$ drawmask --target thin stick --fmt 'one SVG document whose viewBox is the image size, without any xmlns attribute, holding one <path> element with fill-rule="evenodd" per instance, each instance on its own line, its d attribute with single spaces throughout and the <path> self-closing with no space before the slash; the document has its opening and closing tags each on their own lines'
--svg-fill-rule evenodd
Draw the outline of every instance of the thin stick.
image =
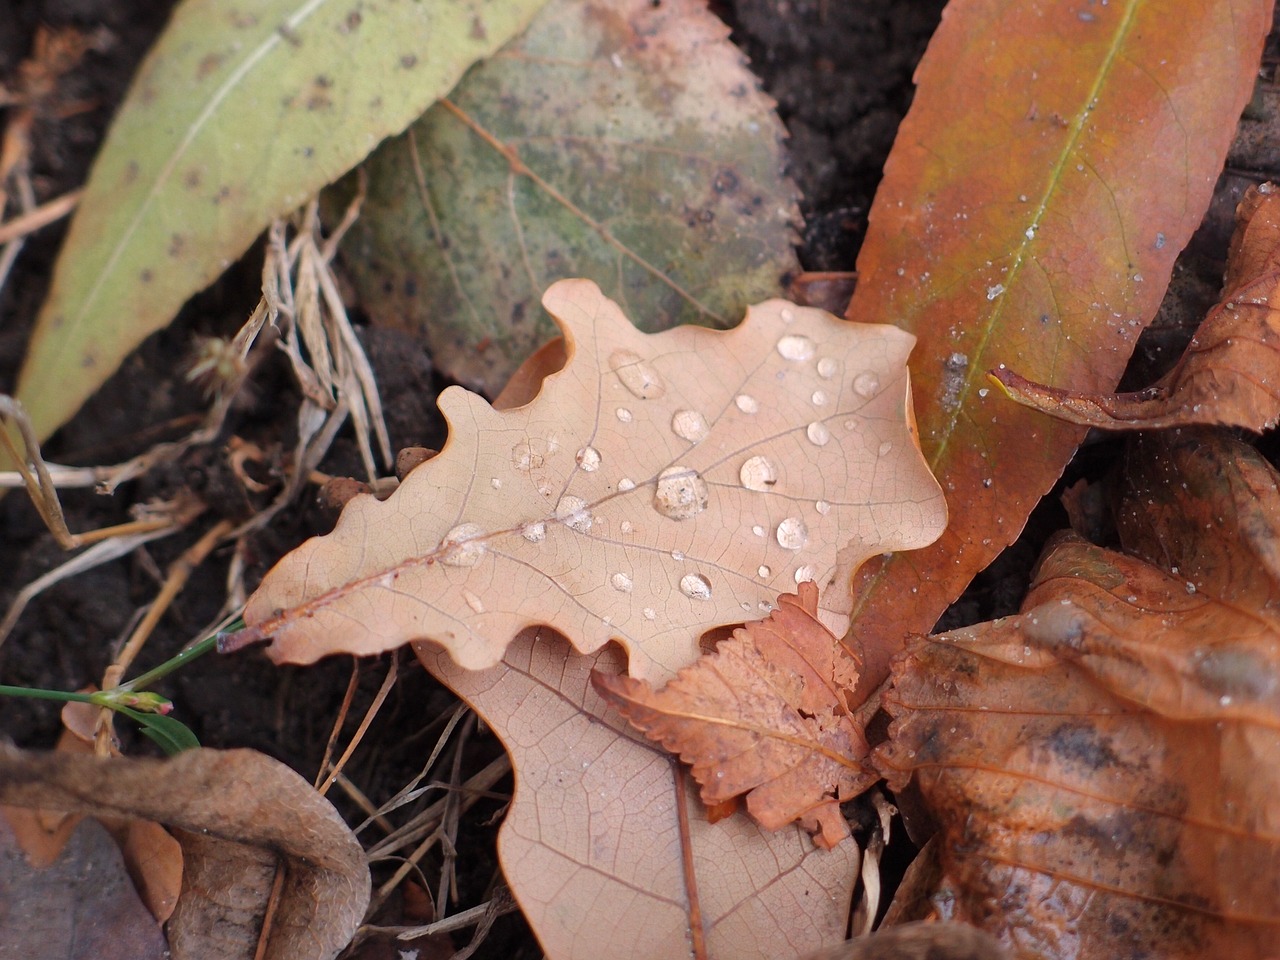
<svg viewBox="0 0 1280 960">
<path fill-rule="evenodd" d="M 398 676 L 399 655 L 393 655 L 388 671 L 379 690 L 347 747 L 324 782 L 318 786 L 318 792 L 323 796 L 341 772 L 362 740 L 373 720 L 377 715 L 395 683 Z"/>
<path fill-rule="evenodd" d="M 67 215 L 76 207 L 84 192 L 83 187 L 68 192 L 10 220 L 0 225 L 0 244 L 5 244 L 27 236 Z"/>
</svg>

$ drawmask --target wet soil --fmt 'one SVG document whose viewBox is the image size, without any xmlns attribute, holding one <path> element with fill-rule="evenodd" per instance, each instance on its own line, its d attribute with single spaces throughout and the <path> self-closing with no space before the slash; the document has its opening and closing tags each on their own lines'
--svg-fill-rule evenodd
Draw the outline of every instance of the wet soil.
<svg viewBox="0 0 1280 960">
<path fill-rule="evenodd" d="M 730 23 L 791 131 L 792 171 L 804 195 L 803 265 L 809 270 L 852 270 L 881 168 L 912 94 L 911 73 L 941 15 L 942 0 L 722 0 L 712 6 Z M 205 658 L 163 686 L 205 745 L 254 747 L 313 777 L 350 684 L 355 691 L 341 742 L 352 732 L 389 668 L 389 659 L 334 659 L 309 668 L 275 668 L 256 654 Z M 138 61 L 166 21 L 169 3 L 123 4 L 109 0 L 11 0 L 0 31 L 0 82 L 12 85 L 41 25 L 96 33 L 101 43 L 59 82 L 57 100 L 32 128 L 30 170 L 38 201 L 80 186 Z M 113 463 L 188 430 L 206 402 L 181 374 L 196 335 L 231 335 L 257 300 L 261 250 L 254 250 L 210 290 L 196 298 L 171 327 L 149 339 L 46 450 L 53 461 L 77 464 Z M 30 605 L 0 651 L 0 677 L 5 683 L 73 690 L 98 680 L 171 563 L 209 526 L 204 519 L 191 530 L 52 588 Z M 233 434 L 274 452 L 292 448 L 293 388 L 284 368 L 269 361 L 215 443 L 106 497 L 70 490 L 63 499 L 73 531 L 122 522 L 132 506 L 188 488 L 211 504 L 211 513 L 240 520 L 258 506 L 231 475 L 222 444 Z M 346 773 L 376 804 L 417 774 L 455 699 L 406 657 L 393 692 Z M 423 350 L 397 333 L 361 329 L 387 405 L 393 446 L 439 446 L 444 432 L 432 401 L 442 385 Z M 10 390 L 65 227 L 62 223 L 31 237 L 0 295 L 0 390 Z M 947 623 L 972 622 L 1015 610 L 1043 541 L 1064 519 L 1052 494 L 1015 545 L 977 581 L 945 619 Z M 0 502 L 0 610 L 28 583 L 65 559 L 23 496 L 11 493 Z M 135 671 L 172 656 L 212 622 L 225 599 L 229 552 L 217 551 L 195 574 L 148 644 Z M 483 801 L 463 820 L 457 864 L 460 904 L 482 903 L 496 874 L 493 846 L 502 803 Z M 251 543 L 248 587 L 287 549 L 332 525 L 334 515 L 309 499 L 282 514 Z M 59 734 L 58 711 L 43 702 L 0 698 L 0 734 L 26 747 L 50 747 Z M 1170 310 L 1142 344 L 1134 377 L 1143 383 L 1181 349 L 1191 322 Z M 1213 302 L 1225 244 L 1210 236 L 1178 269 L 1188 297 Z M 541 953 L 517 914 L 501 921 L 476 957 L 535 958 Z M 1114 442 L 1087 444 L 1063 481 L 1102 475 L 1119 452 Z M 501 752 L 495 738 L 477 730 L 465 742 L 460 768 L 466 776 Z M 360 474 L 353 440 L 344 436 L 321 468 L 330 474 Z M 1234 190 L 1266 173 L 1269 160 L 1240 156 Z M 124 729 L 126 752 L 148 752 L 152 747 Z M 336 793 L 335 801 L 354 822 L 364 818 L 351 801 Z M 439 860 L 423 865 L 426 876 L 439 875 Z"/>
</svg>

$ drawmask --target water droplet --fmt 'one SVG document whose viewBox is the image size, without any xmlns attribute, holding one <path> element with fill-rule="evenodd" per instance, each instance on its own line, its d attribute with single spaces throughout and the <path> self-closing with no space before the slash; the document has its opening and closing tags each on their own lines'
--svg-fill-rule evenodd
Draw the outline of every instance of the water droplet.
<svg viewBox="0 0 1280 960">
<path fill-rule="evenodd" d="M 545 539 L 546 533 L 545 523 L 541 521 L 537 521 L 524 526 L 521 531 L 523 538 L 532 543 L 538 543 Z"/>
<path fill-rule="evenodd" d="M 822 378 L 826 379 L 830 379 L 835 376 L 839 368 L 839 363 L 833 358 L 829 357 L 825 357 L 818 360 L 817 365 L 817 371 Z"/>
<path fill-rule="evenodd" d="M 673 560 L 679 562 L 683 561 L 685 559 L 685 555 L 682 551 L 675 549 L 670 552 L 670 555 Z"/>
<path fill-rule="evenodd" d="M 804 547 L 807 541 L 807 527 L 801 519 L 796 517 L 789 517 L 780 522 L 776 531 L 776 538 L 779 545 L 786 549 L 793 550 L 798 550 Z"/>
<path fill-rule="evenodd" d="M 802 361 L 807 360 L 813 356 L 815 349 L 815 344 L 811 339 L 803 335 L 794 334 L 783 336 L 777 343 L 776 348 L 779 354 L 787 360 L 796 361 Z"/>
<path fill-rule="evenodd" d="M 759 577 L 765 579 L 769 578 L 772 574 L 771 568 L 765 564 L 758 567 L 757 573 Z"/>
<path fill-rule="evenodd" d="M 590 531 L 593 521 L 592 515 L 584 499 L 573 495 L 566 495 L 561 497 L 556 506 L 555 516 L 570 528 L 578 532 L 585 533 Z"/>
<path fill-rule="evenodd" d="M 740 394 L 735 397 L 735 404 L 740 411 L 747 414 L 754 414 L 758 412 L 759 408 L 759 402 L 752 396 L 745 394 Z"/>
<path fill-rule="evenodd" d="M 772 602 L 762 600 L 758 602 L 758 608 L 762 613 L 767 614 L 771 613 L 774 608 Z"/>
<path fill-rule="evenodd" d="M 646 607 L 642 610 L 642 614 L 646 620 L 653 621 L 656 617 L 655 609 Z"/>
<path fill-rule="evenodd" d="M 815 510 L 821 515 L 827 515 L 831 509 L 831 505 L 829 502 L 822 500 L 815 501 Z"/>
<path fill-rule="evenodd" d="M 477 523 L 464 523 L 456 526 L 447 532 L 440 544 L 442 555 L 439 561 L 444 565 L 456 567 L 473 567 L 479 563 L 485 552 L 485 546 L 478 538 L 485 536 L 485 531 Z"/>
<path fill-rule="evenodd" d="M 795 317 L 794 311 L 789 308 L 784 307 L 780 312 L 780 317 L 783 323 L 789 324 L 794 321 Z"/>
<path fill-rule="evenodd" d="M 809 424 L 805 431 L 809 441 L 818 446 L 823 446 L 828 443 L 831 437 L 829 429 L 824 423 L 815 421 Z"/>
<path fill-rule="evenodd" d="M 893 446 L 892 442 L 886 440 L 886 441 L 881 442 L 878 448 L 878 454 L 881 456 L 885 456 L 892 450 Z"/>
<path fill-rule="evenodd" d="M 865 398 L 869 398 L 875 395 L 878 391 L 880 386 L 878 376 L 871 372 L 862 372 L 854 379 L 853 386 L 854 392 Z"/>
<path fill-rule="evenodd" d="M 617 420 L 623 423 L 630 423 L 633 419 L 633 413 L 627 408 L 620 407 L 615 411 Z"/>
<path fill-rule="evenodd" d="M 705 418 L 700 412 L 686 409 L 677 411 L 673 416 L 671 426 L 674 433 L 681 438 L 695 443 L 705 438 L 709 431 L 709 427 Z"/>
<path fill-rule="evenodd" d="M 634 489 L 636 485 L 634 481 L 627 477 L 622 477 L 617 484 L 617 490 L 624 492 L 629 491 Z"/>
<path fill-rule="evenodd" d="M 709 491 L 705 480 L 694 471 L 685 467 L 675 466 L 662 471 L 659 476 L 654 496 L 654 507 L 662 515 L 675 520 L 688 519 L 703 511 L 708 505 Z"/>
<path fill-rule="evenodd" d="M 619 526 L 620 533 L 625 534 L 630 534 L 633 530 L 633 526 L 630 520 L 622 520 Z"/>
<path fill-rule="evenodd" d="M 777 482 L 778 477 L 776 469 L 768 459 L 762 456 L 754 456 L 747 460 L 740 469 L 739 475 L 742 486 L 749 490 L 766 491 L 772 488 Z"/>
<path fill-rule="evenodd" d="M 794 581 L 797 585 L 806 581 L 811 580 L 816 576 L 815 566 L 806 564 L 797 568 L 794 574 Z"/>
<path fill-rule="evenodd" d="M 828 401 L 828 396 L 823 390 L 815 390 L 811 396 L 811 401 L 814 406 L 824 406 Z"/>
<path fill-rule="evenodd" d="M 707 578 L 700 574 L 687 574 L 680 580 L 680 591 L 691 599 L 700 600 L 710 600 L 712 593 L 711 586 Z"/>
<path fill-rule="evenodd" d="M 490 480 L 491 487 L 496 490 L 497 489 L 501 489 L 502 485 L 502 479 L 495 477 Z"/>
<path fill-rule="evenodd" d="M 610 582 L 613 588 L 621 592 L 628 593 L 632 592 L 633 584 L 632 580 L 626 573 L 618 572 L 611 575 Z"/>
<path fill-rule="evenodd" d="M 464 589 L 462 595 L 469 608 L 476 614 L 482 614 L 485 610 L 483 603 L 480 597 L 468 589 Z"/>
<path fill-rule="evenodd" d="M 761 525 L 753 525 L 752 530 L 753 534 L 758 537 L 765 537 L 766 533 L 765 528 Z"/>
<path fill-rule="evenodd" d="M 657 399 L 665 394 L 665 384 L 656 371 L 642 358 L 636 353 L 626 350 L 616 350 L 609 357 L 609 365 L 629 392 L 641 399 Z"/>
<path fill-rule="evenodd" d="M 511 452 L 512 465 L 519 471 L 526 472 L 541 468 L 545 462 L 545 446 L 540 443 L 528 440 L 523 440 L 514 445 Z"/>
<path fill-rule="evenodd" d="M 601 463 L 601 456 L 598 450 L 591 446 L 585 446 L 577 452 L 575 459 L 578 465 L 584 472 L 593 472 L 598 469 Z"/>
</svg>

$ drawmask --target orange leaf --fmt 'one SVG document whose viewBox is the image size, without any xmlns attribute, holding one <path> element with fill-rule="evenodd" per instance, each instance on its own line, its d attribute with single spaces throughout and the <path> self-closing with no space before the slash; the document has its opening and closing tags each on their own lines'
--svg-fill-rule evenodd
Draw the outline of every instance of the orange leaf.
<svg viewBox="0 0 1280 960">
<path fill-rule="evenodd" d="M 624 676 L 592 675 L 593 685 L 636 727 L 690 764 L 705 803 L 710 807 L 746 793 L 748 811 L 766 829 L 775 830 L 792 821 L 813 832 L 819 845 L 828 849 L 850 834 L 838 806 L 877 780 L 862 764 L 868 749 L 860 727 L 854 724 L 845 706 L 843 693 L 857 678 L 838 639 L 816 619 L 818 589 L 811 581 L 799 585 L 799 595 L 782 594 L 778 606 L 766 619 L 750 622 L 656 692 L 649 683 Z"/>
<path fill-rule="evenodd" d="M 955 521 L 932 548 L 867 564 L 855 583 L 855 635 L 896 646 L 908 633 L 928 631 L 949 602 L 1020 532 L 1032 507 L 1056 480 L 1083 433 L 1003 401 L 984 376 L 1002 362 L 1040 381 L 1070 383 L 1081 390 L 1113 390 L 1140 331 L 1155 314 L 1176 256 L 1200 221 L 1242 108 L 1250 96 L 1273 0 L 1189 4 L 1182 0 L 1126 0 L 1084 5 L 1013 0 L 953 0 L 917 72 L 918 90 L 885 169 L 857 266 L 860 280 L 847 314 L 852 319 L 895 322 L 920 338 L 911 360 L 918 421 L 925 458 L 951 499 Z M 884 676 L 887 658 L 871 648 L 860 685 L 875 688 Z"/>
<path fill-rule="evenodd" d="M 1134 393 L 1102 394 L 1059 389 L 1037 384 L 1008 369 L 992 370 L 992 379 L 1021 404 L 1073 423 L 1112 429 L 1146 429 L 1199 424 L 1222 424 L 1263 431 L 1280 420 L 1280 195 L 1270 183 L 1251 189 L 1239 204 L 1223 299 L 1209 313 L 1177 365 L 1153 386 Z"/>
</svg>

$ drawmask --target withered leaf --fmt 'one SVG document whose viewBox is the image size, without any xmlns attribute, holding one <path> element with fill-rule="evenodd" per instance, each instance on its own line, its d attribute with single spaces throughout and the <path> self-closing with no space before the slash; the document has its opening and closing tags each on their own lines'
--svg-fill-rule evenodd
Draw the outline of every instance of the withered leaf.
<svg viewBox="0 0 1280 960">
<path fill-rule="evenodd" d="M 1280 191 L 1269 182 L 1249 191 L 1239 205 L 1222 300 L 1210 311 L 1177 365 L 1153 386 L 1134 393 L 1106 394 L 1079 392 L 1040 385 L 1004 368 L 992 371 L 992 378 L 1015 400 L 1064 420 L 1079 424 L 1114 429 L 1145 429 L 1202 424 L 1231 425 L 1259 431 L 1274 426 L 1280 418 Z"/>
<path fill-rule="evenodd" d="M 263 958 L 267 960 L 308 960 L 334 957 L 350 940 L 369 900 L 369 875 L 361 847 L 331 805 L 291 769 L 254 751 L 194 749 L 164 760 L 31 753 L 0 746 L 0 803 L 99 816 L 145 819 L 166 824 L 178 835 L 185 857 L 182 894 L 167 928 L 174 957 L 226 960 L 254 957 L 277 866 L 284 866 L 284 880 Z"/>
<path fill-rule="evenodd" d="M 889 326 L 855 324 L 776 300 L 751 308 L 744 323 L 729 332 L 686 327 L 644 335 L 588 280 L 557 282 L 543 299 L 564 330 L 567 362 L 526 406 L 498 411 L 477 395 L 452 387 L 439 400 L 452 431 L 441 453 L 416 468 L 386 502 L 358 496 L 346 507 L 333 533 L 310 541 L 279 562 L 247 604 L 247 629 L 231 646 L 271 636 L 269 655 L 277 661 L 310 662 L 332 652 L 373 653 L 419 638 L 436 641 L 469 670 L 492 666 L 521 628 L 542 623 L 559 631 L 586 654 L 615 639 L 626 649 L 631 675 L 664 678 L 696 658 L 699 633 L 758 614 L 778 593 L 807 578 L 839 585 L 823 594 L 837 627 L 850 606 L 844 583 L 866 557 L 933 541 L 945 523 L 945 504 L 909 430 L 906 357 L 914 338 Z"/>
<path fill-rule="evenodd" d="M 844 700 L 857 678 L 847 651 L 817 619 L 818 588 L 808 581 L 799 585 L 798 595 L 783 594 L 769 617 L 748 623 L 657 691 L 646 681 L 594 673 L 592 683 L 634 726 L 689 764 L 709 807 L 745 793 L 748 811 L 767 830 L 795 821 L 814 833 L 818 844 L 829 849 L 850 834 L 839 806 L 879 778 L 862 764 L 868 749 L 860 726 L 854 724 Z"/>
</svg>

